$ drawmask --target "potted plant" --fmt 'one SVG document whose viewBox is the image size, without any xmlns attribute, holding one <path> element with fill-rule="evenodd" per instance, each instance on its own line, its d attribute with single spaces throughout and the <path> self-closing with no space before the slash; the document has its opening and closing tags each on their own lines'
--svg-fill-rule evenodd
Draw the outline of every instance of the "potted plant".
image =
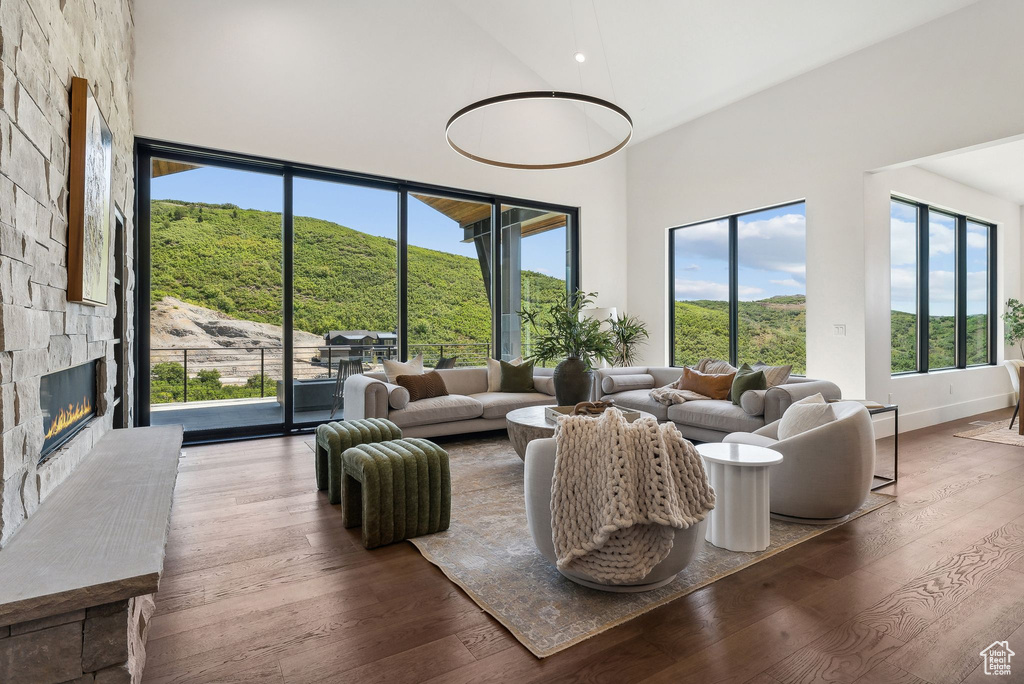
<svg viewBox="0 0 1024 684">
<path fill-rule="evenodd" d="M 560 361 L 553 372 L 556 402 L 561 406 L 571 406 L 590 399 L 593 380 L 593 365 L 596 360 L 612 361 L 615 354 L 614 340 L 610 331 L 602 329 L 602 321 L 581 317 L 581 311 L 591 306 L 596 293 L 586 293 L 579 291 L 573 295 L 563 292 L 549 305 L 541 309 L 524 309 L 520 314 L 532 331 L 531 350 L 527 360 L 540 364 Z"/>
<path fill-rule="evenodd" d="M 624 314 L 616 318 L 609 318 L 615 349 L 612 365 L 622 367 L 635 365 L 637 359 L 638 347 L 650 337 L 645 324 L 637 317 Z"/>
<path fill-rule="evenodd" d="M 1015 298 L 1009 298 L 1006 303 L 1006 311 L 1002 317 L 1004 321 L 1004 331 L 1005 340 L 1008 344 L 1017 346 L 1024 359 L 1024 304 Z"/>
</svg>

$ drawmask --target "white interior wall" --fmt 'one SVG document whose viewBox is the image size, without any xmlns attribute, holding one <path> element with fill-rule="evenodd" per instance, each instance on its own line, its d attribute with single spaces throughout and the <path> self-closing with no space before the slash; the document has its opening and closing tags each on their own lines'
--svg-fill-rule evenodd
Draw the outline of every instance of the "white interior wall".
<svg viewBox="0 0 1024 684">
<path fill-rule="evenodd" d="M 1024 130 L 1024 42 L 1020 41 L 1018 27 L 1024 24 L 1024 3 L 996 0 L 984 1 L 844 58 L 636 145 L 629 150 L 627 176 L 629 310 L 650 322 L 653 336 L 644 360 L 654 365 L 668 362 L 667 230 L 671 227 L 800 198 L 807 198 L 807 335 L 808 375 L 836 380 L 846 396 L 860 398 L 882 389 L 869 378 L 869 359 L 888 358 L 888 343 L 878 347 L 876 330 L 869 342 L 867 321 L 889 310 L 889 296 L 868 298 L 868 282 L 876 272 L 865 265 L 880 247 L 867 244 L 879 238 L 865 230 L 865 172 L 1016 135 Z M 847 336 L 834 337 L 833 324 L 846 324 Z M 994 383 L 987 391 L 994 395 L 1003 389 Z"/>
<path fill-rule="evenodd" d="M 1008 356 L 1020 356 L 1002 344 L 997 345 L 999 365 L 895 376 L 890 375 L 890 197 L 895 194 L 988 221 L 997 226 L 997 264 L 998 292 L 994 294 L 999 305 L 1010 297 L 1020 298 L 1021 274 L 1020 206 L 916 167 L 865 174 L 865 209 L 867 308 L 867 396 L 900 404 L 901 430 L 913 429 L 1012 405 L 1012 389 L 1008 374 L 1000 363 Z M 1003 340 L 1003 323 L 997 320 L 997 337 Z M 883 424 L 876 427 L 884 434 L 892 430 L 890 425 Z"/>
<path fill-rule="evenodd" d="M 598 305 L 623 308 L 626 302 L 625 237 L 625 160 L 623 154 L 577 169 L 546 171 L 507 170 L 484 166 L 460 157 L 446 145 L 443 129 L 449 115 L 468 103 L 503 91 L 551 88 L 449 3 L 407 3 L 399 13 L 385 3 L 282 3 L 277 0 L 177 0 L 173 2 L 138 1 L 135 5 L 136 34 L 135 125 L 139 136 L 452 187 L 581 207 L 582 287 L 599 293 Z M 461 36 L 438 50 L 437 36 Z"/>
</svg>

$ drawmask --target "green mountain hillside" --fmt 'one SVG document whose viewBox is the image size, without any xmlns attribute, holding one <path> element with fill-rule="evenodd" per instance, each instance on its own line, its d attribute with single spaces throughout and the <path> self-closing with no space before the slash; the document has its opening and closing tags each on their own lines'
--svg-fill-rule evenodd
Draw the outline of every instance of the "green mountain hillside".
<svg viewBox="0 0 1024 684">
<path fill-rule="evenodd" d="M 806 347 L 805 296 L 778 296 L 756 301 L 740 301 L 738 313 L 739 333 L 739 361 L 752 363 L 763 361 L 769 364 L 793 364 L 793 372 L 800 375 L 806 372 Z M 724 301 L 696 300 L 675 302 L 675 341 L 674 357 L 676 364 L 693 363 L 704 357 L 729 359 L 728 336 L 729 326 L 728 303 Z"/>
<path fill-rule="evenodd" d="M 917 371 L 916 334 L 917 315 L 892 309 L 891 314 L 891 340 L 892 356 L 891 367 L 893 373 Z M 955 366 L 955 351 L 956 341 L 955 320 L 953 316 L 929 316 L 929 368 L 947 368 Z M 988 316 L 983 314 L 967 316 L 967 365 L 983 364 L 988 362 Z"/>
<path fill-rule="evenodd" d="M 281 268 L 281 214 L 232 206 L 159 200 L 151 205 L 152 275 L 153 301 L 168 295 L 246 320 L 282 325 L 283 292 Z M 359 329 L 394 331 L 397 323 L 397 242 L 319 219 L 296 216 L 294 227 L 294 328 L 321 335 L 329 330 Z M 410 245 L 408 278 L 410 344 L 489 343 L 491 322 L 489 308 L 478 261 L 470 258 Z M 532 271 L 522 271 L 523 300 L 536 304 L 550 301 L 565 287 L 564 281 Z"/>
</svg>

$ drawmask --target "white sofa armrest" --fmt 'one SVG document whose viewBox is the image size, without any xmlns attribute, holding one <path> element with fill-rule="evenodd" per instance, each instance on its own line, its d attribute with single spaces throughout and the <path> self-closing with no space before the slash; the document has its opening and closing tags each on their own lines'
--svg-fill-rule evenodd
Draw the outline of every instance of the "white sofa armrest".
<svg viewBox="0 0 1024 684">
<path fill-rule="evenodd" d="M 767 424 L 780 419 L 790 405 L 801 399 L 820 393 L 827 402 L 837 401 L 841 399 L 841 390 L 835 383 L 824 380 L 806 380 L 777 386 L 768 389 L 765 396 L 764 417 Z"/>
<path fill-rule="evenodd" d="M 389 398 L 388 383 L 361 375 L 353 375 L 345 380 L 343 392 L 344 400 L 344 415 L 346 419 L 387 418 L 389 409 Z"/>
</svg>

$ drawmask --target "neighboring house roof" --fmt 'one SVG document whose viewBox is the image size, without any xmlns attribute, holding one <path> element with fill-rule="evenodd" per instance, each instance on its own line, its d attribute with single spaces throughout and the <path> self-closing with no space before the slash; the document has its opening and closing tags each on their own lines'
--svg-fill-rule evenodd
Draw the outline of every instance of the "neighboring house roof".
<svg viewBox="0 0 1024 684">
<path fill-rule="evenodd" d="M 396 333 L 378 331 L 360 330 L 352 330 L 342 331 L 332 330 L 324 335 L 325 340 L 330 341 L 342 340 L 352 343 L 358 343 L 375 342 L 383 340 L 397 339 Z"/>
</svg>

